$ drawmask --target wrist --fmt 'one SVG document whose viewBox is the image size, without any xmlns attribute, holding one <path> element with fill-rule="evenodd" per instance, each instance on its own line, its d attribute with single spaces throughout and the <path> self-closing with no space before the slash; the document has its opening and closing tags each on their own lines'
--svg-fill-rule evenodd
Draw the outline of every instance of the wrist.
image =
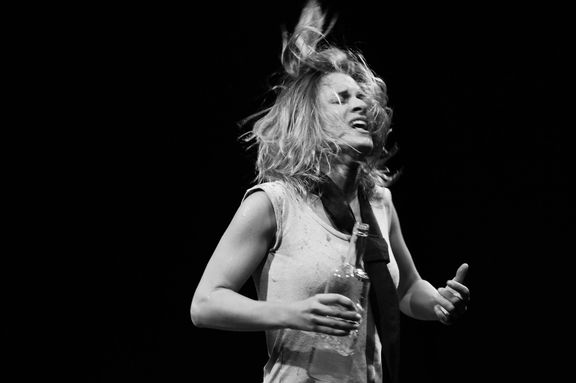
<svg viewBox="0 0 576 383">
<path fill-rule="evenodd" d="M 292 328 L 293 327 L 290 318 L 292 317 L 291 313 L 293 309 L 291 303 L 281 302 L 267 302 L 267 309 L 269 315 L 264 316 L 270 319 L 270 322 L 265 326 L 271 329 Z"/>
<path fill-rule="evenodd" d="M 424 280 L 418 280 L 410 287 L 402 299 L 400 305 L 403 313 L 415 319 L 424 320 L 438 320 L 434 307 L 439 303 L 437 298 L 439 294 L 435 288 L 428 282 Z"/>
</svg>

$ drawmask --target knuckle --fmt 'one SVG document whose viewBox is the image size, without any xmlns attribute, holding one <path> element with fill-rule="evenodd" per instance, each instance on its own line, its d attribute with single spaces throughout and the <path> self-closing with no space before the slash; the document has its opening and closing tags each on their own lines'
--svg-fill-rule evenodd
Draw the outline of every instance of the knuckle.
<svg viewBox="0 0 576 383">
<path fill-rule="evenodd" d="M 313 313 L 317 313 L 321 311 L 323 306 L 322 304 L 316 301 L 315 301 L 311 303 L 310 308 Z"/>
</svg>

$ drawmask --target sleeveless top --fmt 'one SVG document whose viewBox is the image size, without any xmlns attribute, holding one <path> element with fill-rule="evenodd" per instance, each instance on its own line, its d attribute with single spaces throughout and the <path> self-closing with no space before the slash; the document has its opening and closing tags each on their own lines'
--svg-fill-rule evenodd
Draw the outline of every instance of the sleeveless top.
<svg viewBox="0 0 576 383">
<path fill-rule="evenodd" d="M 303 300 L 324 291 L 325 285 L 332 271 L 341 264 L 341 256 L 347 252 L 350 236 L 339 231 L 320 218 L 312 208 L 316 204 L 321 204 L 320 199 L 314 195 L 304 198 L 295 194 L 281 181 L 258 184 L 248 189 L 243 198 L 258 190 L 264 191 L 271 202 L 275 213 L 276 227 L 275 241 L 264 260 L 252 276 L 259 300 L 265 301 L 284 302 Z M 315 333 L 291 329 L 266 330 L 266 339 L 269 358 L 264 368 L 264 383 L 306 383 L 315 381 L 307 375 L 307 369 L 315 341 Z M 360 334 L 352 360 L 350 375 L 350 382 L 382 383 L 382 369 L 380 357 L 381 346 L 369 307 L 365 320 L 361 321 L 359 330 Z M 378 188 L 376 195 L 370 202 L 383 236 L 389 244 L 389 231 L 391 220 L 391 194 L 388 188 Z M 399 280 L 399 270 L 391 249 L 388 244 L 390 259 L 388 266 L 396 288 Z"/>
</svg>

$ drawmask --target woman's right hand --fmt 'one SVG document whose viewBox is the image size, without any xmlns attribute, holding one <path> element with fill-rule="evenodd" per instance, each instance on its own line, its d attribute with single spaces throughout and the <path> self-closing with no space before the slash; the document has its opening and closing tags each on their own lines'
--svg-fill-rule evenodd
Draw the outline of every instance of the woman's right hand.
<svg viewBox="0 0 576 383">
<path fill-rule="evenodd" d="M 356 330 L 362 317 L 356 305 L 348 298 L 339 294 L 317 294 L 304 300 L 291 303 L 288 310 L 290 314 L 287 320 L 287 327 L 301 330 L 322 333 L 330 335 L 343 336 L 348 335 L 351 331 Z"/>
</svg>

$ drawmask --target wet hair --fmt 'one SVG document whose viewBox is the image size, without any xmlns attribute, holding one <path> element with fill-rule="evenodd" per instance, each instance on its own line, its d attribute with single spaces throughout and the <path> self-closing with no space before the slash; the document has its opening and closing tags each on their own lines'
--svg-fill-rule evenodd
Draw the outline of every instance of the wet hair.
<svg viewBox="0 0 576 383">
<path fill-rule="evenodd" d="M 334 25 L 334 19 L 324 32 L 325 15 L 316 1 L 312 0 L 306 4 L 292 35 L 284 31 L 281 59 L 283 70 L 279 82 L 274 88 L 276 95 L 273 105 L 265 110 L 248 118 L 260 117 L 254 122 L 251 130 L 242 136 L 245 141 L 258 146 L 255 182 L 283 181 L 302 196 L 314 189 L 334 158 L 343 150 L 338 141 L 324 126 L 327 119 L 319 105 L 318 96 L 321 81 L 327 75 L 333 73 L 346 74 L 356 81 L 366 96 L 367 112 L 374 148 L 366 160 L 361 162 L 359 174 L 360 187 L 371 197 L 375 185 L 387 186 L 395 177 L 382 164 L 385 157 L 390 154 L 385 148 L 386 138 L 390 130 L 392 111 L 387 105 L 387 85 L 370 69 L 361 53 L 337 47 L 326 40 L 326 35 Z"/>
</svg>

